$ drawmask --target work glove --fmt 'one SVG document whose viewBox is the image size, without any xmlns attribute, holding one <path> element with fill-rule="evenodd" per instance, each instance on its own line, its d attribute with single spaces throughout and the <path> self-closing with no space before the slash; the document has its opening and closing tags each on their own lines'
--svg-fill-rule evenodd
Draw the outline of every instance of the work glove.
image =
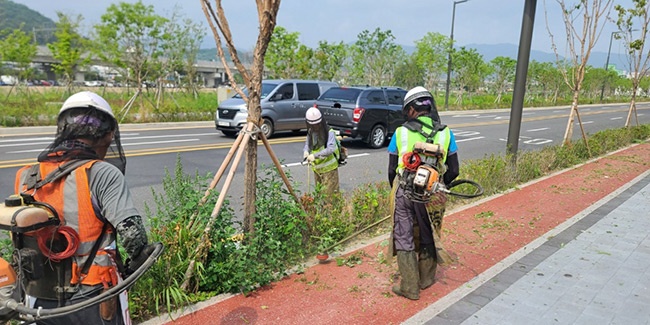
<svg viewBox="0 0 650 325">
<path fill-rule="evenodd" d="M 309 154 L 307 157 L 307 161 L 310 163 L 314 161 L 315 159 L 315 158 L 314 154 Z"/>
<path fill-rule="evenodd" d="M 148 258 L 153 252 L 156 246 L 149 244 L 144 247 L 138 255 L 132 258 L 127 258 L 125 262 L 125 269 L 126 277 L 128 277 L 142 266 Z"/>
<path fill-rule="evenodd" d="M 305 151 L 303 153 L 303 160 L 307 159 L 308 155 L 309 157 L 309 152 Z"/>
</svg>

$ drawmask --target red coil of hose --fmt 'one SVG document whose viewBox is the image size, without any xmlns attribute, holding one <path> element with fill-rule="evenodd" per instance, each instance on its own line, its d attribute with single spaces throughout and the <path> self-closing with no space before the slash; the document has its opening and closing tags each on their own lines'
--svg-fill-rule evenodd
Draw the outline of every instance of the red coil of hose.
<svg viewBox="0 0 650 325">
<path fill-rule="evenodd" d="M 403 155 L 403 162 L 405 169 L 409 170 L 410 171 L 414 171 L 419 167 L 421 163 L 421 159 L 419 155 L 413 152 L 409 152 Z"/>
<path fill-rule="evenodd" d="M 64 259 L 71 257 L 78 249 L 80 242 L 79 236 L 75 230 L 68 226 L 59 226 L 57 227 L 48 227 L 40 230 L 37 235 L 38 246 L 45 257 L 55 262 L 59 262 Z M 67 243 L 67 245 L 65 249 L 59 252 L 54 252 L 50 248 L 55 241 L 59 241 L 64 238 Z"/>
</svg>

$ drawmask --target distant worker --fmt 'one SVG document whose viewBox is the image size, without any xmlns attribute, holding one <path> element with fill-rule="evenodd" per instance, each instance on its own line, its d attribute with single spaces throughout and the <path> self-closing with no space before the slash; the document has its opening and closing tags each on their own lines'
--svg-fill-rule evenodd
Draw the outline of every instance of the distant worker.
<svg viewBox="0 0 650 325">
<path fill-rule="evenodd" d="M 127 276 L 141 266 L 153 251 L 153 246 L 148 244 L 147 234 L 141 217 L 135 207 L 124 176 L 126 161 L 121 145 L 118 124 L 108 103 L 94 92 L 84 91 L 72 95 L 63 104 L 58 115 L 56 136 L 53 142 L 39 155 L 37 164 L 24 167 L 17 172 L 15 187 L 16 193 L 30 194 L 38 201 L 47 203 L 55 209 L 61 222 L 56 231 L 65 233 L 69 240 L 52 240 L 71 249 L 67 257 L 55 258 L 51 252 L 41 250 L 43 274 L 40 278 L 30 280 L 26 289 L 28 298 L 35 308 L 51 309 L 78 303 L 94 297 L 121 282 L 120 275 Z M 126 294 L 64 316 L 37 321 L 36 324 L 130 324 Z M 119 233 L 120 243 L 127 255 L 126 265 L 122 266 L 115 238 Z"/>
<path fill-rule="evenodd" d="M 307 134 L 303 152 L 303 159 L 309 162 L 315 175 L 315 183 L 321 185 L 325 195 L 330 195 L 339 191 L 339 179 L 338 170 L 339 164 L 338 159 L 340 152 L 335 132 L 329 128 L 319 109 L 315 107 L 311 107 L 306 111 Z"/>
<path fill-rule="evenodd" d="M 388 178 L 393 190 L 392 201 L 393 209 L 392 251 L 397 257 L 398 268 L 401 278 L 400 284 L 393 286 L 392 291 L 396 294 L 412 300 L 419 300 L 419 292 L 434 284 L 437 264 L 448 258 L 439 241 L 440 229 L 446 201 L 446 194 L 440 190 L 427 193 L 424 188 L 428 185 L 436 188 L 438 178 L 422 180 L 428 173 L 442 175 L 443 185 L 448 186 L 459 175 L 459 163 L 454 135 L 447 126 L 440 124 L 438 113 L 432 94 L 424 88 L 418 86 L 407 92 L 403 104 L 402 112 L 407 121 L 395 131 L 388 148 L 389 155 Z M 415 148 L 434 148 L 434 155 L 438 165 L 435 172 L 430 168 L 421 173 L 413 171 L 417 164 L 431 158 L 426 151 Z"/>
</svg>

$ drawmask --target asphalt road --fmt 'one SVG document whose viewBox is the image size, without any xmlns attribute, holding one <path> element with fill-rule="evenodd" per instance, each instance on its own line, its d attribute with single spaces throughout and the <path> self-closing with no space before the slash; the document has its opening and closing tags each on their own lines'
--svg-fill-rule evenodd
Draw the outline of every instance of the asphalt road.
<svg viewBox="0 0 650 325">
<path fill-rule="evenodd" d="M 138 207 L 142 213 L 145 202 L 152 206 L 152 189 L 159 193 L 162 189 L 161 182 L 167 169 L 172 174 L 178 158 L 182 163 L 185 173 L 214 174 L 220 167 L 234 140 L 215 130 L 213 122 L 179 123 L 138 125 L 121 125 L 122 142 L 127 156 L 127 178 Z M 509 122 L 509 110 L 494 110 L 490 111 L 441 112 L 442 122 L 450 126 L 456 136 L 461 162 L 494 154 L 500 155 L 505 153 Z M 13 193 L 14 172 L 21 166 L 34 162 L 37 155 L 53 139 L 54 129 L 50 128 L 0 128 L 0 197 L 5 197 Z M 520 133 L 519 151 L 538 150 L 545 146 L 561 144 L 569 112 L 569 107 L 524 109 Z M 339 169 L 341 189 L 348 192 L 363 184 L 387 180 L 387 156 L 385 148 L 371 150 L 358 140 L 344 139 L 343 143 L 349 150 L 348 164 Z M 309 185 L 313 186 L 313 176 L 308 174 L 307 166 L 301 164 L 305 132 L 297 134 L 289 133 L 277 135 L 270 140 L 273 152 L 284 163 L 284 170 L 294 178 L 297 192 L 306 192 Z M 603 129 L 618 128 L 624 125 L 627 112 L 627 104 L 581 106 L 580 115 L 587 134 L 591 134 Z M 244 163 L 242 159 L 228 194 L 236 209 L 241 204 Z M 638 104 L 638 117 L 641 124 L 650 124 L 650 104 Z M 269 155 L 260 141 L 258 166 L 273 165 Z M 580 139 L 580 129 L 576 123 L 574 130 L 574 139 Z M 225 176 L 216 187 L 222 189 Z"/>
</svg>

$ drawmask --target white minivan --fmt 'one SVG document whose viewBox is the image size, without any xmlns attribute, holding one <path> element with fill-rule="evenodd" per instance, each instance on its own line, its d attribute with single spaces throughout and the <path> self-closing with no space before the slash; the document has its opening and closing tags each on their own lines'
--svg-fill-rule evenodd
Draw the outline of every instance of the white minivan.
<svg viewBox="0 0 650 325">
<path fill-rule="evenodd" d="M 267 138 L 271 137 L 275 132 L 290 130 L 296 132 L 306 129 L 305 118 L 306 110 L 313 105 L 318 97 L 329 88 L 339 86 L 335 82 L 312 80 L 281 79 L 277 80 L 262 80 L 261 105 L 262 109 L 261 116 L 264 122 L 261 129 Z M 238 93 L 234 96 L 220 103 L 215 114 L 215 128 L 227 136 L 234 136 L 245 124 L 248 116 L 247 105 Z M 247 94 L 247 89 L 242 90 Z"/>
</svg>

